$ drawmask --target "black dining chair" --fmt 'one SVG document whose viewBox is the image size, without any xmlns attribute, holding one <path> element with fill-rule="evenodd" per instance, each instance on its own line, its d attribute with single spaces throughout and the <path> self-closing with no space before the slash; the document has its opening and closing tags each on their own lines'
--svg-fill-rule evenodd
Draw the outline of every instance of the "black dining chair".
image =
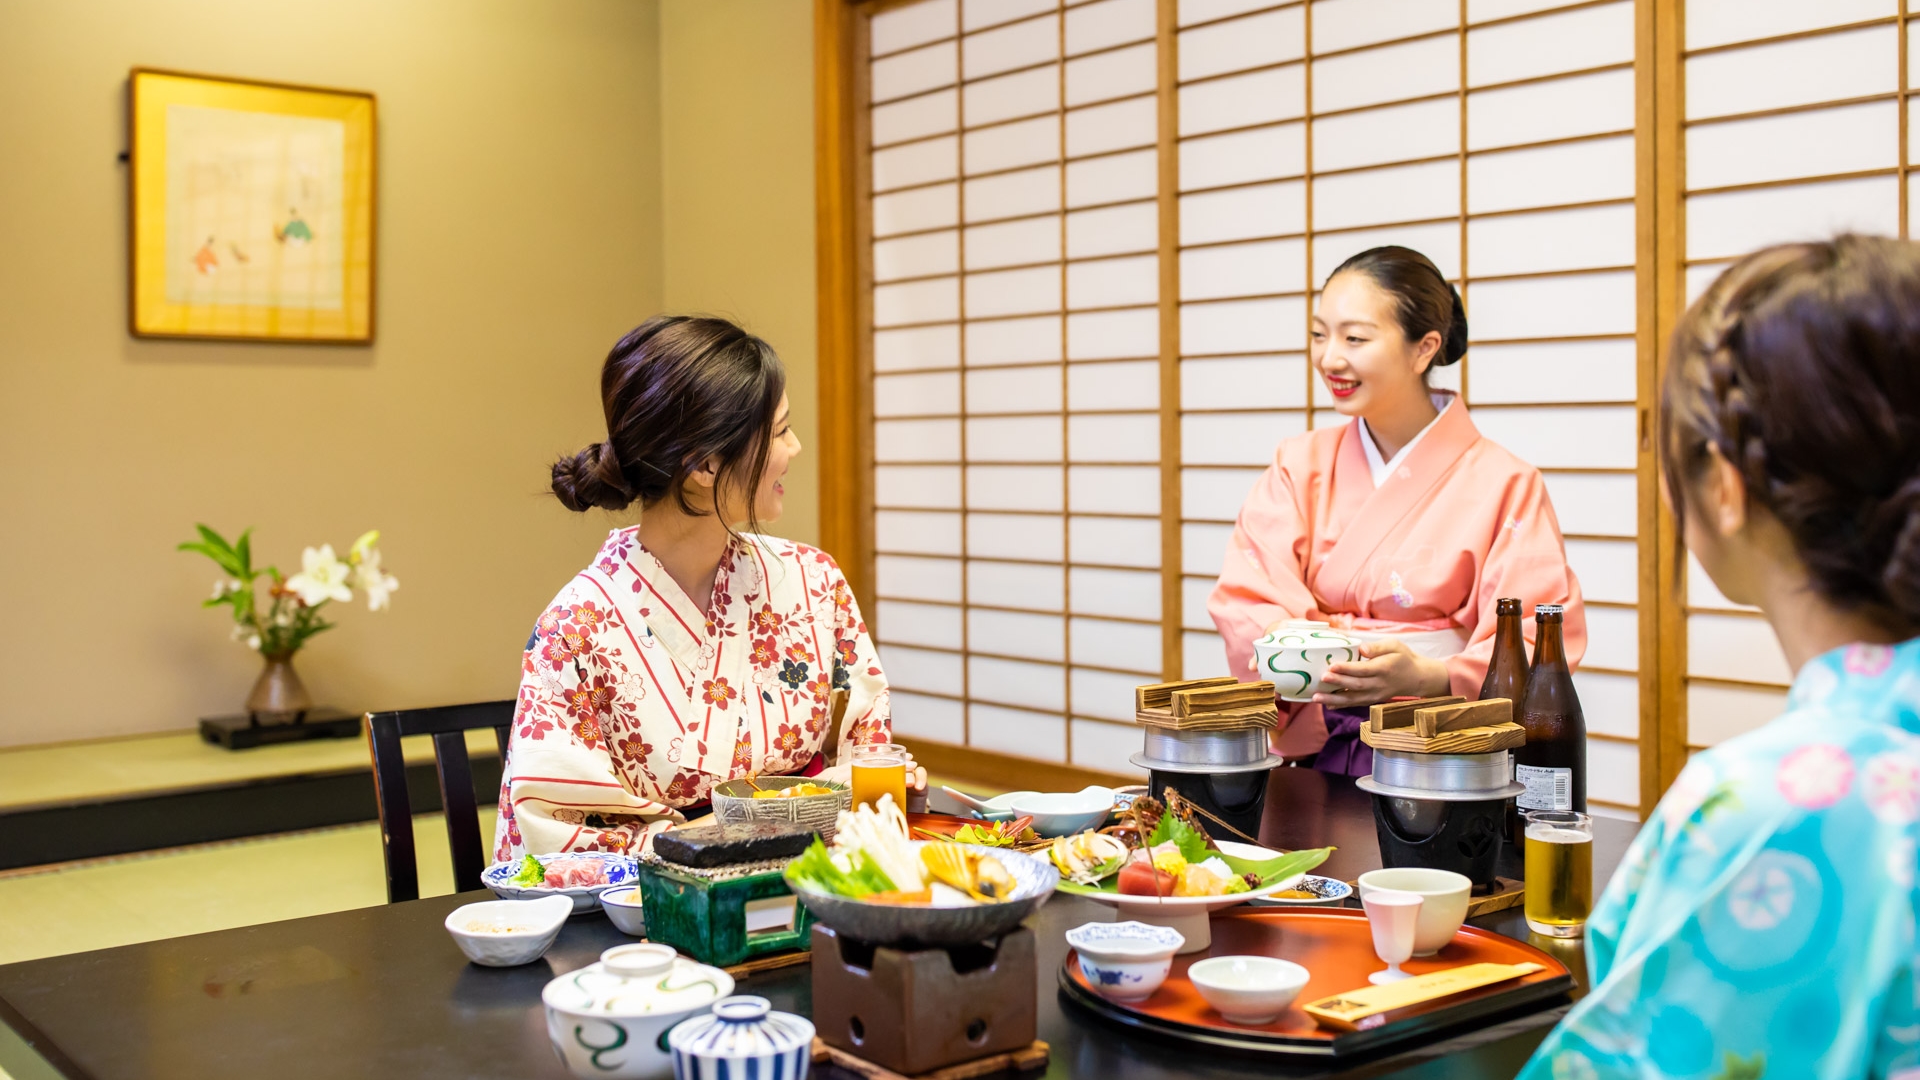
<svg viewBox="0 0 1920 1080">
<path fill-rule="evenodd" d="M 419 899 L 419 879 L 411 817 L 412 811 L 401 741 L 404 736 L 431 735 L 434 741 L 439 792 L 445 816 L 456 892 L 483 888 L 481 873 L 489 863 L 481 843 L 471 766 L 465 742 L 467 730 L 494 728 L 504 770 L 516 701 L 498 701 L 367 714 L 367 720 L 389 902 Z"/>
</svg>

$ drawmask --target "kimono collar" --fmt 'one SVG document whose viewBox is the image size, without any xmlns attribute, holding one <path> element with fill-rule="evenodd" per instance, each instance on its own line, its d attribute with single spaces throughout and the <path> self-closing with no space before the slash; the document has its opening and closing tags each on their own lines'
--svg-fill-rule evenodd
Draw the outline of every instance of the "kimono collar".
<svg viewBox="0 0 1920 1080">
<path fill-rule="evenodd" d="M 1376 489 L 1362 441 L 1369 437 L 1357 424 L 1346 424 L 1336 450 L 1332 484 L 1334 502 L 1350 512 L 1337 513 L 1335 518 L 1349 523 L 1321 563 L 1311 584 L 1315 593 L 1337 610 L 1348 610 L 1349 595 L 1365 565 L 1384 540 L 1437 487 L 1480 436 L 1456 395 L 1443 392 L 1448 400 L 1438 416 Z"/>
<path fill-rule="evenodd" d="M 683 666 L 696 671 L 704 669 L 711 658 L 716 625 L 669 574 L 659 560 L 640 543 L 636 528 L 634 547 L 626 563 L 636 577 L 636 598 L 651 632 Z M 720 617 L 742 547 L 738 539 L 732 539 L 722 553 L 713 587 L 712 611 Z"/>
</svg>

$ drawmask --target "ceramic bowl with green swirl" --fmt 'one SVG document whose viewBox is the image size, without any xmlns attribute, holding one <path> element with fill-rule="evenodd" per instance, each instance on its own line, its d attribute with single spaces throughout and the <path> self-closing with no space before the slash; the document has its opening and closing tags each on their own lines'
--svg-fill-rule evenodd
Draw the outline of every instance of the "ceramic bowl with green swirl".
<svg viewBox="0 0 1920 1080">
<path fill-rule="evenodd" d="M 1322 690 L 1321 680 L 1329 664 L 1360 659 L 1358 641 L 1327 623 L 1301 619 L 1287 621 L 1253 643 L 1256 673 L 1259 679 L 1273 682 L 1280 699 L 1305 703 Z"/>
<path fill-rule="evenodd" d="M 715 1002 L 732 994 L 735 980 L 724 971 L 679 955 L 670 947 L 655 943 L 620 945 L 603 952 L 599 962 L 554 978 L 542 992 L 550 1041 L 573 1076 L 614 1080 L 671 1080 L 675 1072 L 667 1041 L 668 1031 L 682 1020 L 708 1011 Z"/>
</svg>

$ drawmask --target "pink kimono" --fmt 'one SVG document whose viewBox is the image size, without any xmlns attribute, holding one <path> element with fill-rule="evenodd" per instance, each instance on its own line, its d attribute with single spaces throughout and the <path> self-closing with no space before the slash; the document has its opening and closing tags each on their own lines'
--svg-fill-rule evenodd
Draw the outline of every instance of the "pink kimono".
<svg viewBox="0 0 1920 1080">
<path fill-rule="evenodd" d="M 1533 604 L 1565 604 L 1564 639 L 1571 664 L 1584 654 L 1586 629 L 1579 585 L 1566 561 L 1560 530 L 1539 471 L 1480 435 L 1457 398 L 1453 398 L 1380 489 L 1374 486 L 1358 423 L 1316 429 L 1282 442 L 1271 465 L 1247 496 L 1207 607 L 1225 641 L 1231 672 L 1244 681 L 1252 679 L 1253 642 L 1278 620 L 1307 617 L 1365 631 L 1405 634 L 1450 630 L 1464 646 L 1446 658 L 1453 694 L 1476 697 L 1492 653 L 1496 600 L 1517 596 L 1526 603 L 1525 635 L 1534 639 Z M 1318 752 L 1329 732 L 1319 705 L 1280 703 L 1293 713 L 1276 739 L 1275 751 L 1293 758 Z"/>
</svg>

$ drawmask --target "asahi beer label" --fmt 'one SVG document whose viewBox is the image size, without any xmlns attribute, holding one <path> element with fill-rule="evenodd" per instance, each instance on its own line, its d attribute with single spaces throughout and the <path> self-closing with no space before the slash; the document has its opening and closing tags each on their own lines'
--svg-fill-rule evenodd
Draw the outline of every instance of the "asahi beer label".
<svg viewBox="0 0 1920 1080">
<path fill-rule="evenodd" d="M 1571 769 L 1516 765 L 1516 780 L 1525 786 L 1526 791 L 1515 799 L 1521 810 L 1572 810 Z"/>
</svg>

